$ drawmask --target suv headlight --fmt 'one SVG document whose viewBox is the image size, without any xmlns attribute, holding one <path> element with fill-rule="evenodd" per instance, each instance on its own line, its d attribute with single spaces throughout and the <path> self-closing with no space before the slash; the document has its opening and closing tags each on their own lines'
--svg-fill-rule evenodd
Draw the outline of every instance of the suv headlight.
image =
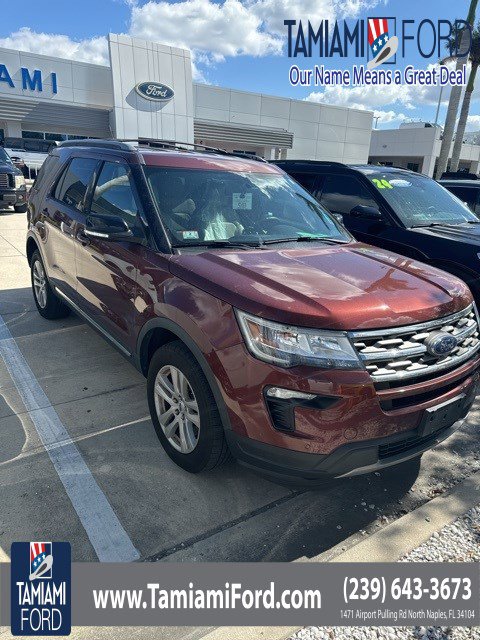
<svg viewBox="0 0 480 640">
<path fill-rule="evenodd" d="M 23 187 L 25 187 L 26 183 L 25 179 L 23 175 L 16 175 L 14 176 L 15 180 L 15 188 L 17 189 Z"/>
<path fill-rule="evenodd" d="M 362 365 L 346 333 L 326 331 L 289 326 L 270 321 L 236 310 L 236 314 L 242 334 L 249 350 L 258 359 L 284 367 L 290 367 L 298 365 L 307 365 L 331 369 L 361 369 Z"/>
</svg>

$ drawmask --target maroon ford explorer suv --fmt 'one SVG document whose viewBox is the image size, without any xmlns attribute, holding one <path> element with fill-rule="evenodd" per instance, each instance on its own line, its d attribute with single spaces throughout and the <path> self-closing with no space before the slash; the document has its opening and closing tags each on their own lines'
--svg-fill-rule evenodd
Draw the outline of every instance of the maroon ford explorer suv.
<svg viewBox="0 0 480 640">
<path fill-rule="evenodd" d="M 413 458 L 452 434 L 470 409 L 477 387 L 480 342 L 477 313 L 467 286 L 455 277 L 392 253 L 357 242 L 310 195 L 276 166 L 231 154 L 163 145 L 95 140 L 63 143 L 48 156 L 29 198 L 27 250 L 36 305 L 41 315 L 54 320 L 74 309 L 148 377 L 147 390 L 152 420 L 160 441 L 171 459 L 191 473 L 213 468 L 232 456 L 274 478 L 282 477 L 301 484 L 372 471 Z"/>
</svg>

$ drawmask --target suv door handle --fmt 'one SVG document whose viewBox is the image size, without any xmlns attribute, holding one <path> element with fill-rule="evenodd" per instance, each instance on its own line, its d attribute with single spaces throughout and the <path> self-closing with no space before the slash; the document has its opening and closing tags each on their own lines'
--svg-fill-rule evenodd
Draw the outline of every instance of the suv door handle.
<svg viewBox="0 0 480 640">
<path fill-rule="evenodd" d="M 76 239 L 84 246 L 88 246 L 91 242 L 88 236 L 86 236 L 83 229 L 79 229 L 79 230 L 76 235 Z"/>
<path fill-rule="evenodd" d="M 62 221 L 60 225 L 61 231 L 66 235 L 73 236 L 73 230 L 72 226 L 71 226 L 66 223 Z"/>
</svg>

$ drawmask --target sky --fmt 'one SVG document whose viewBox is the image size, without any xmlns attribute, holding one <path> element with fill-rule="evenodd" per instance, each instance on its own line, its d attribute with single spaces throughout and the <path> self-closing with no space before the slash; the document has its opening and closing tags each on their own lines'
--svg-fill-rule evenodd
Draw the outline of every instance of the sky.
<svg viewBox="0 0 480 640">
<path fill-rule="evenodd" d="M 436 87 L 427 88 L 397 87 L 392 88 L 362 87 L 292 88 L 287 74 L 293 62 L 305 69 L 323 63 L 328 68 L 350 68 L 356 60 L 333 58 L 290 59 L 286 52 L 286 28 L 283 23 L 284 19 L 309 20 L 317 26 L 322 19 L 355 19 L 373 16 L 396 17 L 398 25 L 401 19 L 413 19 L 418 23 L 424 18 L 449 20 L 464 19 L 468 11 L 468 0 L 315 0 L 168 0 L 83 0 L 79 3 L 62 0 L 22 0 L 20 11 L 3 11 L 0 26 L 0 47 L 5 47 L 108 65 L 106 36 L 109 32 L 125 34 L 190 49 L 193 55 L 195 80 L 220 86 L 281 96 L 373 110 L 378 128 L 396 128 L 405 120 L 419 120 L 434 121 L 440 90 Z M 480 131 L 480 79 L 474 94 L 467 130 Z M 405 62 L 426 69 L 434 60 L 423 60 L 413 44 Z M 443 124 L 449 91 L 444 91 L 439 120 Z"/>
</svg>

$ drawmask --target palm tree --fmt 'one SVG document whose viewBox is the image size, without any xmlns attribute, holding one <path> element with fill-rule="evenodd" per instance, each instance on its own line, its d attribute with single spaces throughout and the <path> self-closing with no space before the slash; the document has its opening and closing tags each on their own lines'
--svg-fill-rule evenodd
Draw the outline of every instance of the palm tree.
<svg viewBox="0 0 480 640">
<path fill-rule="evenodd" d="M 445 123 L 442 142 L 436 175 L 437 180 L 446 171 L 458 110 L 462 90 L 461 86 L 453 86 L 451 90 L 448 108 Z M 473 27 L 478 0 L 471 0 L 467 19 L 467 23 Z M 467 27 L 462 32 L 460 44 L 460 51 L 464 52 L 467 47 L 470 33 Z M 456 70 L 461 70 L 462 66 L 466 63 L 466 56 L 457 56 Z"/>
<path fill-rule="evenodd" d="M 469 113 L 472 94 L 474 90 L 476 74 L 480 65 L 480 21 L 473 33 L 472 42 L 472 46 L 470 51 L 469 58 L 471 64 L 471 68 L 468 81 L 463 100 L 453 148 L 450 171 L 458 171 L 459 162 L 467 121 Z"/>
</svg>

